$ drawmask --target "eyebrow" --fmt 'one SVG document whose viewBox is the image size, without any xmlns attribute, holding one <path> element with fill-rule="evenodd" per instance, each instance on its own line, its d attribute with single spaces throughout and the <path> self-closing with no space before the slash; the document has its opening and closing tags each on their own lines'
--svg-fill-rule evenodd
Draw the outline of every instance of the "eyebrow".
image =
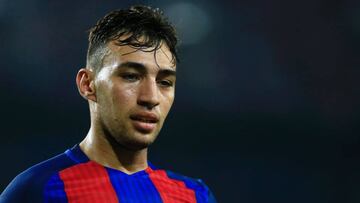
<svg viewBox="0 0 360 203">
<path fill-rule="evenodd" d="M 128 61 L 129 62 L 125 62 L 119 65 L 118 68 L 129 68 L 134 69 L 138 71 L 143 74 L 147 73 L 147 70 L 145 65 L 141 63 Z M 158 67 L 160 68 L 159 73 L 160 74 L 166 76 L 176 76 L 176 71 L 170 68 L 162 68 Z"/>
</svg>

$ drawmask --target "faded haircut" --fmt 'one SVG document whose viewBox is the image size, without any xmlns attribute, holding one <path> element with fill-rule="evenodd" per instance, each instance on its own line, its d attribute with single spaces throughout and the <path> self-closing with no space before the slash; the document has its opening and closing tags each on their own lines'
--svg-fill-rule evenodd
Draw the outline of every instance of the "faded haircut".
<svg viewBox="0 0 360 203">
<path fill-rule="evenodd" d="M 120 46 L 128 45 L 136 49 L 150 52 L 158 50 L 164 42 L 168 46 L 170 51 L 172 54 L 172 60 L 174 63 L 179 62 L 177 51 L 178 38 L 174 27 L 158 8 L 154 9 L 148 6 L 139 5 L 133 6 L 128 9 L 115 10 L 109 13 L 97 22 L 89 31 L 89 45 L 87 53 L 87 66 L 97 72 L 102 68 L 102 61 L 107 51 L 107 43 L 116 39 L 116 44 Z"/>
</svg>

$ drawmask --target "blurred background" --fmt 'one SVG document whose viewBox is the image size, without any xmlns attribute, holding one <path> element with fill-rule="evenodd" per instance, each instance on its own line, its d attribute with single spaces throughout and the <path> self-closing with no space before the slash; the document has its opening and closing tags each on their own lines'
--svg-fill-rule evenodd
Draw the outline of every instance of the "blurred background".
<svg viewBox="0 0 360 203">
<path fill-rule="evenodd" d="M 98 0 L 56 1 L 34 0 L 30 1 L 0 0 L 0 56 L 0 102 L 1 134 L 0 151 L 2 164 L 0 182 L 1 191 L 19 173 L 32 165 L 62 152 L 79 142 L 86 134 L 89 127 L 88 103 L 78 95 L 74 77 L 79 69 L 85 66 L 87 43 L 87 30 L 107 12 L 134 4 L 146 4 L 161 8 L 178 29 L 181 40 L 180 51 L 181 62 L 178 66 L 176 101 L 158 140 L 150 149 L 150 160 L 156 165 L 194 177 L 203 178 L 220 202 L 274 203 L 285 202 L 330 203 L 360 202 L 360 138 L 359 134 L 360 110 L 360 1 L 350 0 L 307 0 L 297 1 L 275 0 L 206 0 L 102 1 Z"/>
</svg>

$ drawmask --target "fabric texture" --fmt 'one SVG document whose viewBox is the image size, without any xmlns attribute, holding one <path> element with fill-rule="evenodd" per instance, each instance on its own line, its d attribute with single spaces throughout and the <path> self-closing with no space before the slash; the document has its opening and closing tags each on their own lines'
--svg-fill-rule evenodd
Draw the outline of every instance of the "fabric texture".
<svg viewBox="0 0 360 203">
<path fill-rule="evenodd" d="M 0 197 L 0 203 L 35 202 L 58 203 L 83 203 L 87 202 L 98 203 L 162 203 L 212 203 L 216 202 L 215 198 L 207 186 L 199 179 L 194 179 L 166 170 L 157 168 L 150 163 L 148 168 L 130 175 L 115 169 L 105 167 L 89 159 L 81 150 L 78 144 L 74 147 L 57 156 L 32 167 L 17 176 L 8 186 L 3 192 Z"/>
</svg>

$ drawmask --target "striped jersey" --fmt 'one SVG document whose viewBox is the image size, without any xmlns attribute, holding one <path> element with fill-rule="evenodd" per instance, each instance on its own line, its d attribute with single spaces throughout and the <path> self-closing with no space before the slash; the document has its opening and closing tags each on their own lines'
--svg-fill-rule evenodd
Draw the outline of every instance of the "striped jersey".
<svg viewBox="0 0 360 203">
<path fill-rule="evenodd" d="M 57 156 L 32 167 L 17 176 L 8 186 L 3 192 L 0 197 L 0 203 L 34 202 L 57 203 L 83 203 L 87 202 L 96 203 L 161 203 L 193 203 L 197 202 L 201 203 L 216 202 L 214 197 L 208 187 L 199 179 L 193 179 L 170 171 L 157 168 L 151 164 L 144 170 L 134 173 L 130 175 L 115 169 L 105 167 L 89 159 L 82 151 L 77 144 L 74 147 Z"/>
</svg>

